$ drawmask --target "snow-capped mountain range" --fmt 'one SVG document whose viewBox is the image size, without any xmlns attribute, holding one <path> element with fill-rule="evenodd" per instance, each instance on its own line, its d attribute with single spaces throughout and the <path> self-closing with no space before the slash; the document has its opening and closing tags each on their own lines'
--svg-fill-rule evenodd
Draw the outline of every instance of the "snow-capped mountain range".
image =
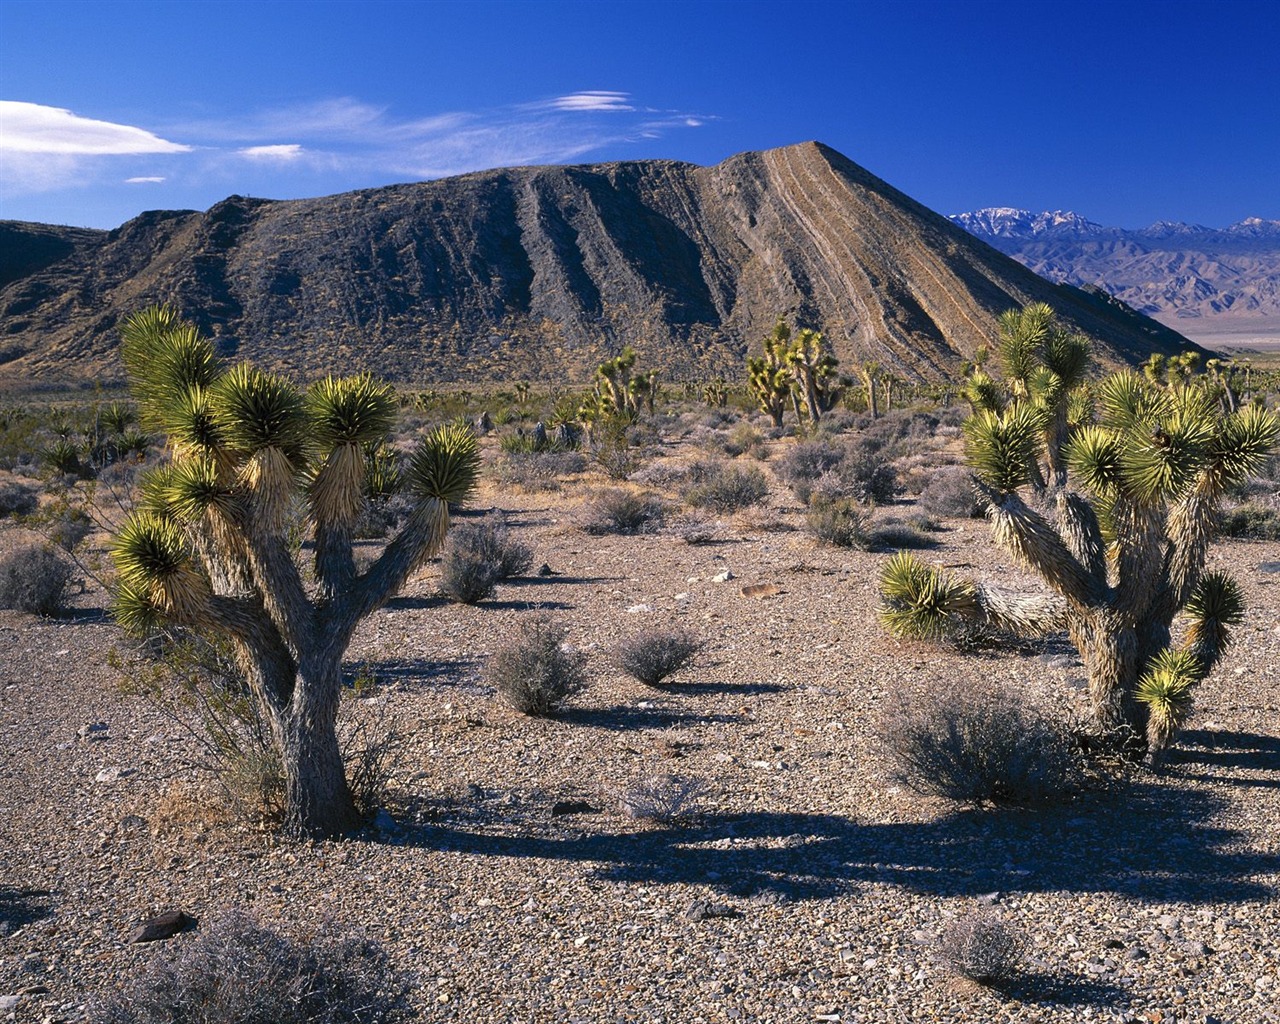
<svg viewBox="0 0 1280 1024">
<path fill-rule="evenodd" d="M 1251 217 L 1223 229 L 1164 221 L 1136 230 L 1104 226 L 1071 211 L 1035 212 L 1011 208 L 988 208 L 950 216 L 952 221 L 1050 280 L 1097 286 L 1209 347 L 1226 332 L 1280 337 L 1280 221 Z"/>
</svg>

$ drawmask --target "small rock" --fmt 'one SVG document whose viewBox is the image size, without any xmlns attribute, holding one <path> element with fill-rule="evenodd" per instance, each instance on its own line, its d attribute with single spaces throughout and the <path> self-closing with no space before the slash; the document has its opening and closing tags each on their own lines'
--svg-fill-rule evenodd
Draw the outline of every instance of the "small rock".
<svg viewBox="0 0 1280 1024">
<path fill-rule="evenodd" d="M 692 903 L 685 913 L 686 918 L 695 922 L 713 918 L 729 918 L 741 916 L 737 910 L 725 904 L 716 904 L 701 900 L 697 900 Z"/>
<path fill-rule="evenodd" d="M 134 774 L 134 769 L 111 766 L 100 770 L 95 777 L 95 781 L 99 783 L 110 783 L 115 782 L 130 775 Z"/>
<path fill-rule="evenodd" d="M 732 580 L 735 577 L 731 571 L 727 569 L 711 577 L 711 581 L 719 583 Z"/>
<path fill-rule="evenodd" d="M 540 577 L 548 577 L 563 574 L 553 569 L 545 562 L 536 569 L 534 575 Z"/>
<path fill-rule="evenodd" d="M 80 727 L 77 731 L 77 738 L 84 740 L 93 740 L 100 741 L 108 739 L 107 733 L 109 728 L 107 723 L 103 721 L 92 723 L 88 723 Z"/>
<path fill-rule="evenodd" d="M 378 811 L 373 822 L 374 827 L 380 832 L 385 833 L 396 831 L 398 827 L 394 818 L 387 810 L 383 809 Z"/>
<path fill-rule="evenodd" d="M 127 941 L 132 944 L 156 941 L 167 939 L 180 932 L 190 930 L 198 924 L 197 919 L 180 910 L 172 910 L 161 914 L 144 922 L 130 937 Z"/>
<path fill-rule="evenodd" d="M 1280 561 L 1265 561 L 1259 563 L 1258 568 L 1260 572 L 1267 573 L 1276 573 L 1280 572 Z"/>
<path fill-rule="evenodd" d="M 0 1013 L 15 1011 L 22 1001 L 22 995 L 0 995 Z"/>
<path fill-rule="evenodd" d="M 625 610 L 629 614 L 637 614 L 650 613 L 654 610 L 649 604 L 637 604 L 629 607 Z"/>
<path fill-rule="evenodd" d="M 999 901 L 1001 897 L 1001 893 L 997 891 L 979 895 L 976 899 L 976 903 L 987 905 L 993 905 Z"/>
</svg>

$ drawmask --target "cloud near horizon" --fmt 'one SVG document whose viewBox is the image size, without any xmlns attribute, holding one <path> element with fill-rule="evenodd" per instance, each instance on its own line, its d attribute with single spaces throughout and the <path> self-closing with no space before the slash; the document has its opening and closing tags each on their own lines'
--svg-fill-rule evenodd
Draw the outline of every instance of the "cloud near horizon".
<svg viewBox="0 0 1280 1024">
<path fill-rule="evenodd" d="M 9 196 L 117 184 L 165 184 L 167 189 L 272 189 L 283 196 L 331 188 L 336 192 L 401 179 L 429 179 L 503 166 L 570 162 L 607 147 L 633 144 L 658 138 L 665 132 L 699 127 L 714 117 L 643 107 L 622 91 L 586 90 L 531 102 L 481 110 L 398 117 L 385 108 L 349 96 L 206 119 L 161 122 L 154 131 L 82 116 L 66 109 L 26 102 L 0 101 L 0 195 Z"/>
</svg>

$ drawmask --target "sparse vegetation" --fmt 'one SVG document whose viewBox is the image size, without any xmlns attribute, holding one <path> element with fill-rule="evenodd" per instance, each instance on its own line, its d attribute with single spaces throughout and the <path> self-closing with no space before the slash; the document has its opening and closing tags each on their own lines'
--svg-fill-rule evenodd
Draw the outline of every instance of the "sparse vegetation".
<svg viewBox="0 0 1280 1024">
<path fill-rule="evenodd" d="M 519 626 L 516 637 L 498 648 L 488 660 L 487 680 L 511 707 L 523 714 L 538 717 L 552 716 L 587 685 L 584 656 L 579 652 L 568 650 L 565 645 L 566 629 L 544 616 L 539 616 Z"/>
<path fill-rule="evenodd" d="M 620 643 L 616 656 L 618 666 L 626 673 L 645 685 L 657 687 L 668 677 L 688 666 L 702 645 L 692 634 L 680 629 L 658 629 L 638 634 Z"/>
<path fill-rule="evenodd" d="M 664 503 L 655 495 L 626 488 L 607 488 L 596 493 L 585 505 L 581 525 L 584 531 L 593 535 L 616 534 L 629 535 L 655 532 L 662 527 L 666 512 Z"/>
<path fill-rule="evenodd" d="M 949 970 L 960 976 L 982 984 L 998 987 L 1012 981 L 1017 975 L 1025 955 L 1025 940 L 991 908 L 980 907 L 968 910 L 948 921 L 939 932 L 935 947 L 938 958 Z"/>
<path fill-rule="evenodd" d="M 13 609 L 37 615 L 50 616 L 57 614 L 65 605 L 67 588 L 72 574 L 71 564 L 44 545 L 36 544 L 17 548 L 0 559 L 0 608 Z"/>
<path fill-rule="evenodd" d="M 364 936 L 328 925 L 294 937 L 270 929 L 242 913 L 232 912 L 202 927 L 199 933 L 172 954 L 158 958 L 142 974 L 93 1006 L 92 1019 L 100 1024 L 314 1024 L 382 1024 L 401 1019 L 406 980 L 397 975 L 381 948 Z"/>
<path fill-rule="evenodd" d="M 682 490 L 682 499 L 693 508 L 705 509 L 718 514 L 730 514 L 762 503 L 768 497 L 768 484 L 763 472 L 754 466 L 743 467 L 719 462 L 701 463 Z"/>
<path fill-rule="evenodd" d="M 899 697 L 884 709 L 876 729 L 888 776 L 918 792 L 973 804 L 990 803 L 1034 806 L 1063 799 L 1078 790 L 1080 766 L 1077 750 L 1065 727 L 1028 703 L 1026 696 L 1005 686 L 935 688 Z"/>
<path fill-rule="evenodd" d="M 501 513 L 492 513 L 478 521 L 460 523 L 452 529 L 441 551 L 441 589 L 451 600 L 466 604 L 474 604 L 492 595 L 498 581 L 525 573 L 532 564 L 532 551 L 513 537 Z"/>
<path fill-rule="evenodd" d="M 669 774 L 659 774 L 640 779 L 626 788 L 619 796 L 619 807 L 627 817 L 664 823 L 674 822 L 697 813 L 700 801 L 709 789 L 705 779 Z"/>
</svg>

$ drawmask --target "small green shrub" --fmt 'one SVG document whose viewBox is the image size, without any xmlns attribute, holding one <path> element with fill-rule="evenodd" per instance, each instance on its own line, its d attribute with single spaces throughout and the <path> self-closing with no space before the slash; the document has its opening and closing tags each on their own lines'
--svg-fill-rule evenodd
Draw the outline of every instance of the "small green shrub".
<svg viewBox="0 0 1280 1024">
<path fill-rule="evenodd" d="M 548 618 L 540 616 L 521 625 L 513 639 L 496 650 L 489 660 L 486 673 L 488 681 L 512 708 L 526 715 L 541 717 L 553 715 L 586 686 L 585 655 L 565 649 L 565 629 Z"/>
<path fill-rule="evenodd" d="M 718 463 L 710 463 L 702 466 L 682 491 L 682 498 L 691 507 L 705 509 L 720 514 L 727 514 L 760 504 L 767 498 L 769 490 L 767 481 L 762 471 L 755 466 L 743 467 Z"/>
<path fill-rule="evenodd" d="M 814 497 L 806 516 L 806 525 L 810 533 L 821 541 L 839 547 L 868 550 L 872 542 L 868 532 L 869 517 L 864 507 L 854 500 L 846 498 L 820 499 Z"/>
<path fill-rule="evenodd" d="M 675 822 L 697 813 L 699 802 L 709 787 L 704 779 L 670 774 L 660 774 L 640 779 L 629 786 L 619 795 L 619 803 L 622 813 L 631 818 L 667 823 Z"/>
<path fill-rule="evenodd" d="M 72 571 L 71 565 L 44 545 L 30 545 L 14 550 L 0 560 L 0 608 L 13 609 L 40 615 L 53 615 L 63 608 Z"/>
<path fill-rule="evenodd" d="M 890 777 L 918 792 L 976 804 L 988 802 L 1032 806 L 1065 798 L 1077 789 L 1081 778 L 1079 755 L 1065 727 L 1027 702 L 1025 695 L 1002 685 L 939 687 L 890 702 L 881 715 L 876 731 Z"/>
<path fill-rule="evenodd" d="M 407 982 L 396 974 L 383 950 L 368 938 L 326 925 L 293 938 L 267 928 L 241 913 L 230 913 L 212 922 L 168 956 L 157 958 L 142 974 L 94 1005 L 90 1017 L 99 1024 L 381 1024 L 407 1018 L 402 1004 Z"/>
<path fill-rule="evenodd" d="M 562 478 L 583 472 L 586 467 L 586 458 L 580 452 L 548 450 L 534 453 L 512 453 L 503 455 L 490 465 L 489 471 L 494 480 L 504 487 L 514 487 L 530 491 L 559 491 L 562 486 Z"/>
<path fill-rule="evenodd" d="M 656 688 L 664 679 L 689 665 L 702 645 L 700 641 L 686 631 L 677 629 L 661 629 L 643 633 L 622 642 L 618 647 L 616 658 L 619 668 L 640 682 Z"/>
<path fill-rule="evenodd" d="M 1265 540 L 1280 540 L 1280 510 L 1259 502 L 1247 502 L 1223 513 L 1220 526 L 1222 534 L 1229 537 Z"/>
<path fill-rule="evenodd" d="M 441 572 L 440 588 L 443 594 L 455 603 L 474 605 L 494 594 L 499 577 L 499 567 L 476 550 L 464 548 L 446 548 L 442 553 L 440 566 Z"/>
<path fill-rule="evenodd" d="M 596 493 L 585 506 L 581 526 L 584 531 L 593 535 L 617 534 L 628 535 L 656 532 L 662 526 L 666 512 L 664 503 L 654 495 L 625 488 L 609 488 Z"/>
<path fill-rule="evenodd" d="M 522 575 L 532 566 L 533 550 L 517 539 L 512 533 L 503 514 L 495 511 L 478 520 L 458 522 L 450 531 L 445 547 L 445 552 L 471 551 L 495 566 L 497 571 L 497 579 L 501 580 Z"/>
</svg>

